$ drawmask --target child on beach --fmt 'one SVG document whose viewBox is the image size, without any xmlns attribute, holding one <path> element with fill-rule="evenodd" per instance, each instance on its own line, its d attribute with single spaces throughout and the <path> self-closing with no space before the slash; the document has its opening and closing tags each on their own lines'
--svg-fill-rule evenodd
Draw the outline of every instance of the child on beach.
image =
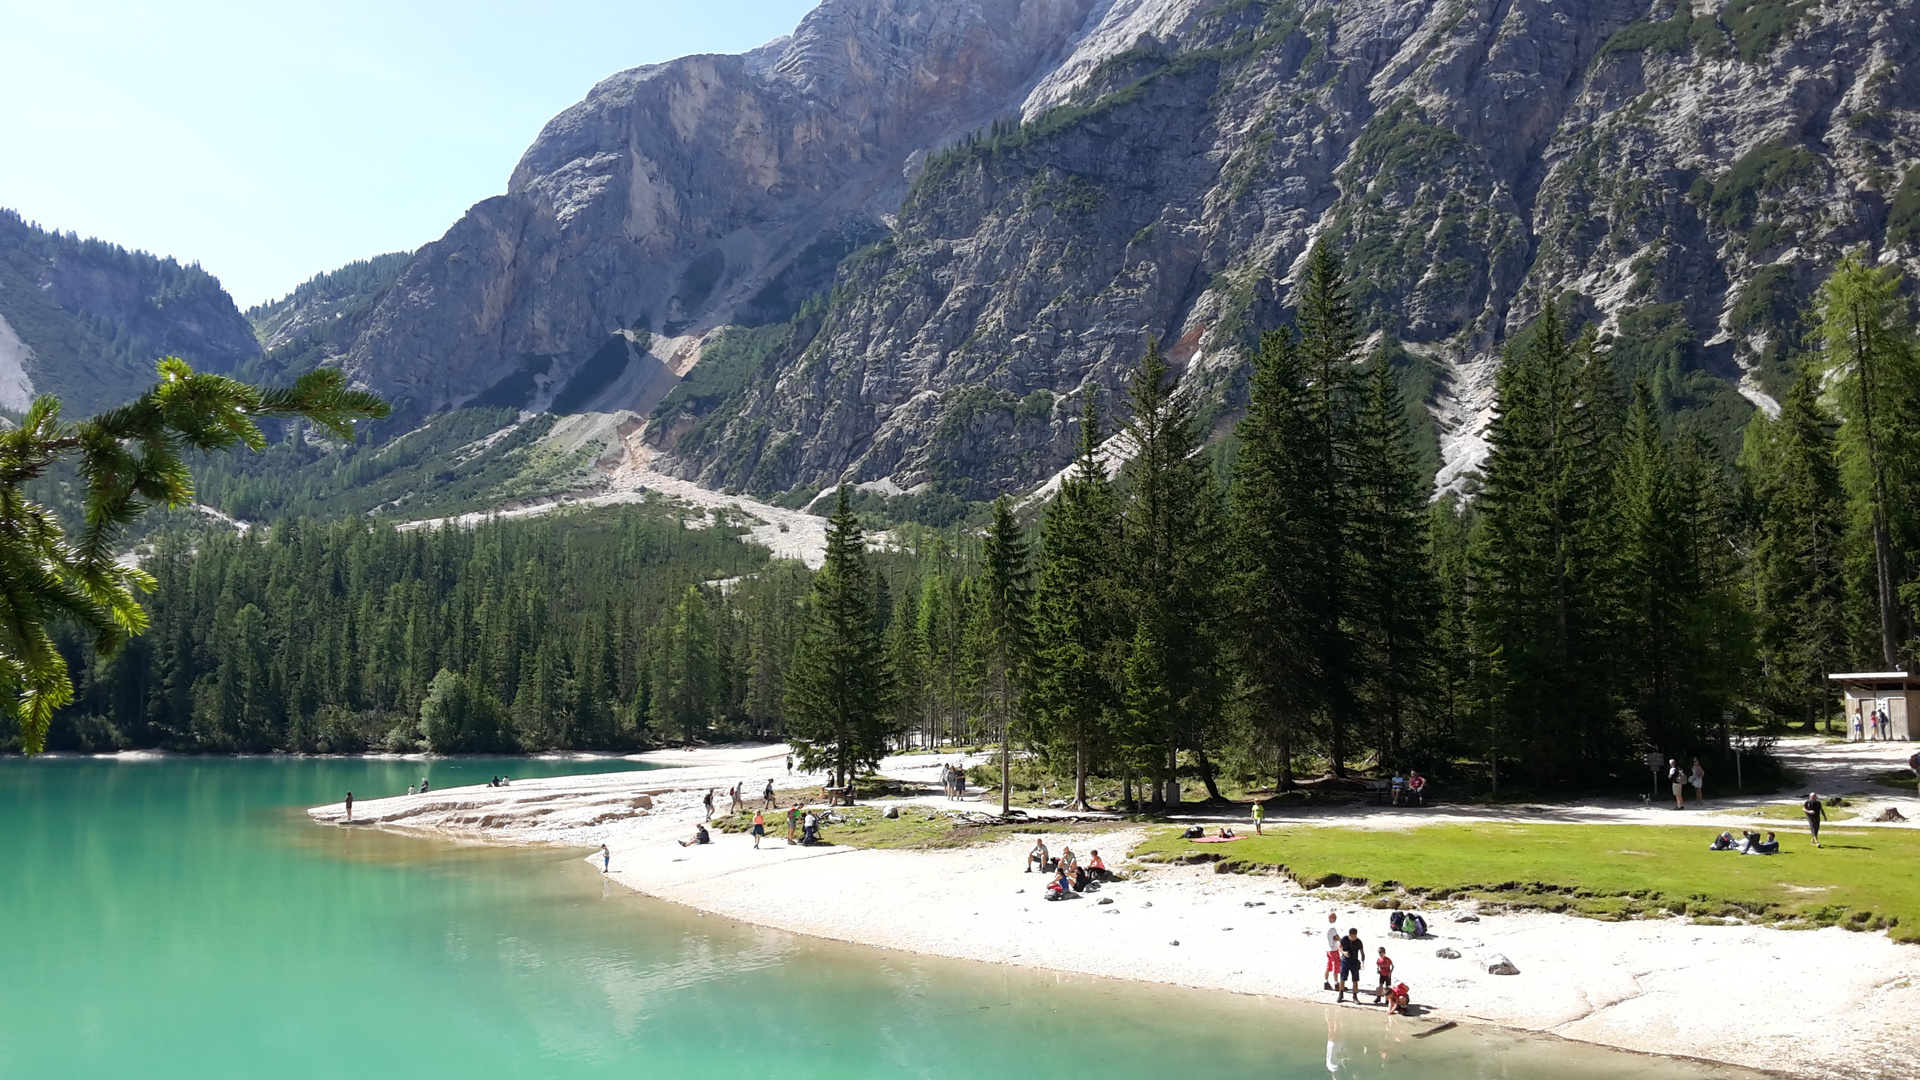
<svg viewBox="0 0 1920 1080">
<path fill-rule="evenodd" d="M 1403 1014 L 1410 1001 L 1410 988 L 1403 982 L 1392 987 L 1388 993 L 1388 1015 Z"/>
<path fill-rule="evenodd" d="M 704 796 L 702 801 L 705 809 L 705 816 L 706 820 L 710 821 L 712 817 L 714 809 L 714 789 L 709 789 Z"/>
<path fill-rule="evenodd" d="M 1256 800 L 1251 807 L 1251 815 L 1257 835 L 1261 835 L 1265 812 L 1264 803 Z"/>
<path fill-rule="evenodd" d="M 1377 949 L 1376 969 L 1378 976 L 1378 982 L 1375 993 L 1375 1004 L 1382 1004 L 1384 998 L 1392 991 L 1394 965 L 1383 946 Z"/>
</svg>

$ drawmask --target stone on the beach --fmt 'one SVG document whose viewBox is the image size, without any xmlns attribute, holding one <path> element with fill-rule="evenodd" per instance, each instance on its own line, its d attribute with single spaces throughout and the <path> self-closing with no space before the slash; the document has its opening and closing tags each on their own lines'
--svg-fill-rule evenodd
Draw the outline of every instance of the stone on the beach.
<svg viewBox="0 0 1920 1080">
<path fill-rule="evenodd" d="M 651 809 L 653 805 L 653 800 L 651 796 L 642 794 L 634 797 L 631 801 L 630 806 L 636 809 Z"/>
<path fill-rule="evenodd" d="M 1175 939 L 1170 941 L 1170 946 L 1179 946 L 1180 944 L 1179 940 Z"/>
<path fill-rule="evenodd" d="M 1142 906 L 1145 908 L 1151 908 L 1153 905 L 1151 901 L 1146 901 L 1148 902 L 1144 902 Z"/>
<path fill-rule="evenodd" d="M 892 806 L 888 806 L 884 812 L 883 816 L 888 819 L 898 819 L 899 815 L 899 808 L 896 804 Z"/>
<path fill-rule="evenodd" d="M 1449 959 L 1455 959 L 1460 958 L 1461 954 L 1456 950 L 1449 947 L 1438 949 L 1435 955 L 1440 958 Z"/>
<path fill-rule="evenodd" d="M 1477 915 L 1468 914 L 1458 916 L 1454 921 L 1461 923 L 1476 923 L 1480 921 Z"/>
<path fill-rule="evenodd" d="M 1487 970 L 1489 974 L 1502 975 L 1516 975 L 1520 973 L 1519 969 L 1504 955 L 1495 953 L 1487 958 Z"/>
<path fill-rule="evenodd" d="M 1110 905 L 1114 903 L 1114 900 L 1110 897 L 1103 897 L 1097 901 L 1097 905 Z"/>
</svg>

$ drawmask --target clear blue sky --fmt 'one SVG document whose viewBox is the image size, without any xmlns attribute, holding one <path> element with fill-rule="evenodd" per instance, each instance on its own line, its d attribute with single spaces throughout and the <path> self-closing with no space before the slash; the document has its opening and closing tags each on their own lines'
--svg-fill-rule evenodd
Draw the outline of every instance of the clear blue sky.
<svg viewBox="0 0 1920 1080">
<path fill-rule="evenodd" d="M 817 0 L 549 0 L 543 3 L 400 0 L 0 0 L 0 203 L 39 223 L 194 262 L 217 274 L 242 307 L 283 294 L 314 273 L 381 252 L 415 247 L 439 236 L 471 203 L 503 191 L 512 167 L 546 121 L 614 71 L 691 53 L 740 52 L 790 31 Z"/>
</svg>

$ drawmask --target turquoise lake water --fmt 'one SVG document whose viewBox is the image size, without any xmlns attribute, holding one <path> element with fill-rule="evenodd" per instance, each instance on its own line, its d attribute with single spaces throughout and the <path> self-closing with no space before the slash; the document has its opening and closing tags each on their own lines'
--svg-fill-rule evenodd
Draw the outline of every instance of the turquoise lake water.
<svg viewBox="0 0 1920 1080">
<path fill-rule="evenodd" d="M 707 917 L 610 886 L 573 851 L 466 846 L 311 824 L 302 810 L 351 790 L 362 797 L 398 792 L 427 771 L 437 787 L 477 782 L 504 770 L 519 778 L 612 769 L 607 762 L 174 759 L 126 762 L 82 758 L 0 761 L 0 1078 L 515 1078 L 1094 1078 L 1303 1078 L 1336 1076 L 1414 1078 L 1674 1078 L 1747 1074 L 1464 1028 L 1415 1041 L 1432 1021 L 973 964 L 824 942 Z M 794 904 L 832 903 L 821 895 L 793 897 Z"/>
</svg>

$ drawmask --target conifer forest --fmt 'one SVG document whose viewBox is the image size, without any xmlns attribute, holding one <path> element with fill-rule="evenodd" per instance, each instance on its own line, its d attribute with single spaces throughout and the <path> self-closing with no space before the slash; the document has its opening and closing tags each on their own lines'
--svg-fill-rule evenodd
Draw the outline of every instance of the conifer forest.
<svg viewBox="0 0 1920 1080">
<path fill-rule="evenodd" d="M 1078 459 L 1048 498 L 981 506 L 969 522 L 945 530 L 873 520 L 841 489 L 821 570 L 770 557 L 725 516 L 692 521 L 666 502 L 406 532 L 363 517 L 157 533 L 144 554 L 151 629 L 103 658 L 76 629 L 57 636 L 75 675 L 76 699 L 55 718 L 49 748 L 328 752 L 616 749 L 756 737 L 790 738 L 808 764 L 849 780 L 891 748 L 936 744 L 1008 747 L 1076 803 L 1117 790 L 1125 803 L 1156 805 L 1178 785 L 1289 787 L 1380 770 L 1415 768 L 1462 791 L 1565 790 L 1644 781 L 1646 752 L 1724 762 L 1735 740 L 1819 727 L 1835 713 L 1828 672 L 1906 667 L 1920 635 L 1920 364 L 1908 290 L 1895 271 L 1854 257 L 1840 262 L 1805 313 L 1795 380 L 1777 408 L 1756 411 L 1736 451 L 1663 405 L 1659 377 L 1550 305 L 1506 347 L 1485 461 L 1463 487 L 1435 497 L 1389 357 L 1367 350 L 1336 252 L 1323 243 L 1309 256 L 1292 321 L 1260 334 L 1227 426 L 1150 347 L 1123 388 L 1083 412 Z"/>
</svg>

